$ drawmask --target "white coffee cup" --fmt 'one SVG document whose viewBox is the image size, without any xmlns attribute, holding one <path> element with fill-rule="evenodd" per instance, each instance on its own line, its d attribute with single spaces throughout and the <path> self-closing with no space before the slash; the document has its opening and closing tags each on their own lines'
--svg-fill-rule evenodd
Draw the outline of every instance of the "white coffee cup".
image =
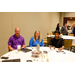
<svg viewBox="0 0 75 75">
<path fill-rule="evenodd" d="M 20 51 L 21 47 L 21 45 L 17 45 L 17 50 Z"/>
<path fill-rule="evenodd" d="M 62 38 L 62 34 L 60 34 L 61 39 Z"/>
<path fill-rule="evenodd" d="M 54 47 L 51 47 L 52 52 L 54 49 Z"/>
</svg>

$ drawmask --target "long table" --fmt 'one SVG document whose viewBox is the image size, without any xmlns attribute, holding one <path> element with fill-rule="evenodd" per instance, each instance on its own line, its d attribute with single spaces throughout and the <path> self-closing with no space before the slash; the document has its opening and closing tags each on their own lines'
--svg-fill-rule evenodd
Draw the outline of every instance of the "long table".
<svg viewBox="0 0 75 75">
<path fill-rule="evenodd" d="M 75 44 L 75 37 L 74 36 L 62 35 L 62 37 L 60 38 L 71 40 L 69 39 L 73 40 L 72 43 L 73 44 Z M 52 38 L 56 35 L 48 35 L 47 38 Z"/>
<path fill-rule="evenodd" d="M 75 37 L 74 36 L 62 35 L 62 38 L 65 39 L 75 39 Z M 52 37 L 52 38 L 56 35 L 49 35 L 46 37 Z"/>
<path fill-rule="evenodd" d="M 43 60 L 45 63 L 47 59 L 46 56 L 48 56 L 49 63 L 50 62 L 75 62 L 75 53 L 72 52 L 64 49 L 62 50 L 63 52 L 64 50 L 65 54 L 61 52 L 58 53 L 57 50 L 58 52 L 58 48 L 57 48 L 54 50 L 52 50 L 48 47 L 40 47 L 40 50 L 41 52 L 46 51 L 48 52 L 48 54 L 44 54 L 45 58 Z M 28 49 L 32 49 L 32 51 L 26 53 L 21 51 L 18 52 L 17 50 L 11 51 L 1 56 L 2 58 L 2 56 L 7 57 L 9 57 L 9 59 L 16 59 L 20 58 L 21 60 L 21 62 L 26 62 L 26 60 L 32 60 L 34 62 L 42 62 L 41 59 L 42 59 L 41 56 L 36 58 L 32 57 L 32 53 L 31 52 L 36 50 L 36 47 L 27 47 Z M 0 59 L 0 61 L 4 60 L 6 59 Z"/>
</svg>

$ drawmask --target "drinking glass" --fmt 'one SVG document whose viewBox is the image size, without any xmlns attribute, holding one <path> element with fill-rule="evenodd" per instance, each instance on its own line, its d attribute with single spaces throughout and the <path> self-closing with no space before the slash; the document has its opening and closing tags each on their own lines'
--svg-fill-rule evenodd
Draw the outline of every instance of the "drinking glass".
<svg viewBox="0 0 75 75">
<path fill-rule="evenodd" d="M 17 50 L 20 51 L 21 47 L 21 45 L 17 45 Z"/>
<path fill-rule="evenodd" d="M 40 49 L 39 51 L 40 48 L 40 45 L 38 44 L 37 43 L 36 49 L 39 53 Z"/>
<path fill-rule="evenodd" d="M 54 49 L 54 46 L 51 46 L 51 51 L 55 50 Z"/>
</svg>

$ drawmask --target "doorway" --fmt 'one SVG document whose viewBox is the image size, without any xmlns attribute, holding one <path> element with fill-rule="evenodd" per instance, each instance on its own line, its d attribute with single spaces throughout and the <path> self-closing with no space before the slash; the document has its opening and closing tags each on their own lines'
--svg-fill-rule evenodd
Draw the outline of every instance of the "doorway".
<svg viewBox="0 0 75 75">
<path fill-rule="evenodd" d="M 66 22 L 68 26 L 69 25 L 72 27 L 75 23 L 75 17 L 64 17 L 63 24 L 63 26 Z"/>
<path fill-rule="evenodd" d="M 75 20 L 67 20 L 67 25 L 72 27 L 75 23 Z"/>
</svg>

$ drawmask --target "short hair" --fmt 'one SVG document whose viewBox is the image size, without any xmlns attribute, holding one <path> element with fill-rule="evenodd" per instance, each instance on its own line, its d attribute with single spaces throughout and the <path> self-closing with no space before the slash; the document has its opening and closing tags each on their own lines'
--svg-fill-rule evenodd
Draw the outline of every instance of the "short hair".
<svg viewBox="0 0 75 75">
<path fill-rule="evenodd" d="M 54 33 L 54 34 L 57 33 L 60 35 L 60 33 L 57 29 Z"/>
<path fill-rule="evenodd" d="M 66 25 L 68 23 L 63 24 Z"/>
<path fill-rule="evenodd" d="M 15 32 L 17 28 L 20 30 L 19 26 L 18 28 L 17 26 L 15 29 Z"/>
</svg>

